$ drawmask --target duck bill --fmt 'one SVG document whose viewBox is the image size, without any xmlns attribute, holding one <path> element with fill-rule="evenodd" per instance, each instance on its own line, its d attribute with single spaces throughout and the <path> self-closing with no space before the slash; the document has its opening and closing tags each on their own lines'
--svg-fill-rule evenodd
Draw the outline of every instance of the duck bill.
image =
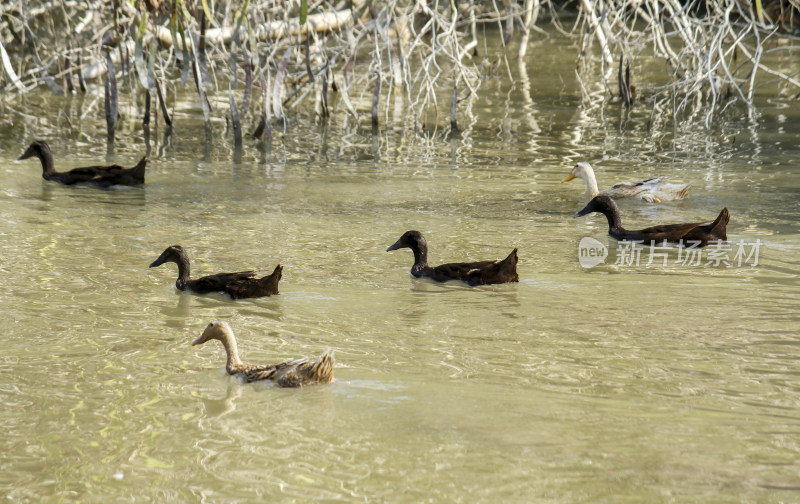
<svg viewBox="0 0 800 504">
<path fill-rule="evenodd" d="M 584 208 L 575 214 L 574 214 L 573 218 L 576 218 L 584 216 L 590 213 L 594 212 L 595 211 L 591 208 L 591 204 L 587 204 Z"/>
<path fill-rule="evenodd" d="M 156 267 L 161 265 L 164 264 L 165 260 L 161 257 L 160 257 L 157 259 L 148 266 L 151 268 Z"/>
<path fill-rule="evenodd" d="M 29 148 L 16 160 L 24 160 L 32 156 L 33 156 L 33 150 L 30 148 Z"/>
<path fill-rule="evenodd" d="M 387 253 L 389 251 L 393 251 L 403 247 L 402 243 L 401 245 L 401 240 L 398 240 L 398 241 L 386 249 Z"/>
<path fill-rule="evenodd" d="M 195 346 L 201 344 L 205 342 L 204 337 L 206 335 L 201 335 L 200 337 L 195 340 L 191 343 L 191 346 Z"/>
<path fill-rule="evenodd" d="M 574 174 L 572 173 L 569 174 L 569 175 L 564 178 L 561 182 L 563 183 L 568 182 L 576 178 Z"/>
<path fill-rule="evenodd" d="M 156 267 L 161 265 L 165 263 L 166 261 L 166 255 L 167 257 L 166 250 L 165 252 L 161 254 L 158 258 L 149 265 L 150 268 Z"/>
</svg>

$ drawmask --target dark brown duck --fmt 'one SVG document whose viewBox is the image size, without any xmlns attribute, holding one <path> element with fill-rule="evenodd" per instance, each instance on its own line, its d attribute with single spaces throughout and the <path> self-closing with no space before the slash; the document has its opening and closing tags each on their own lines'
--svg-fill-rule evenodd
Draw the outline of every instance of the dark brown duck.
<svg viewBox="0 0 800 504">
<path fill-rule="evenodd" d="M 697 242 L 699 247 L 706 246 L 711 241 L 727 240 L 726 229 L 730 217 L 727 208 L 723 208 L 717 218 L 712 223 L 702 222 L 659 225 L 639 230 L 628 230 L 622 227 L 620 211 L 616 204 L 609 196 L 600 195 L 595 197 L 580 211 L 573 216 L 577 218 L 593 212 L 598 212 L 604 214 L 608 220 L 609 228 L 608 234 L 618 240 L 641 241 L 646 244 L 667 242 L 682 243 L 686 245 L 691 245 Z"/>
<path fill-rule="evenodd" d="M 174 245 L 167 248 L 155 261 L 150 264 L 150 268 L 159 266 L 167 262 L 177 263 L 179 275 L 175 284 L 177 289 L 184 291 L 188 290 L 200 294 L 219 292 L 226 293 L 234 299 L 251 298 L 268 296 L 279 293 L 278 284 L 282 275 L 282 266 L 278 265 L 270 275 L 257 279 L 254 271 L 247 271 L 232 273 L 221 273 L 210 275 L 195 279 L 190 279 L 190 265 L 188 256 L 182 247 L 178 245 Z"/>
<path fill-rule="evenodd" d="M 54 167 L 53 156 L 47 143 L 43 141 L 34 141 L 18 160 L 23 160 L 35 156 L 41 161 L 43 172 L 42 176 L 46 180 L 53 180 L 66 185 L 81 183 L 89 183 L 104 188 L 116 185 L 125 185 L 130 186 L 144 184 L 145 170 L 147 161 L 146 156 L 142 158 L 137 165 L 131 168 L 125 168 L 118 165 L 94 166 L 76 168 L 66 172 L 57 172 Z"/>
<path fill-rule="evenodd" d="M 518 259 L 516 247 L 505 260 L 452 263 L 432 267 L 427 264 L 427 242 L 421 233 L 417 231 L 406 231 L 396 243 L 387 248 L 387 252 L 403 248 L 410 248 L 414 255 L 415 262 L 410 271 L 412 275 L 419 278 L 426 277 L 438 282 L 445 282 L 451 280 L 461 280 L 472 286 L 513 282 L 518 282 L 519 278 L 516 269 Z"/>
</svg>

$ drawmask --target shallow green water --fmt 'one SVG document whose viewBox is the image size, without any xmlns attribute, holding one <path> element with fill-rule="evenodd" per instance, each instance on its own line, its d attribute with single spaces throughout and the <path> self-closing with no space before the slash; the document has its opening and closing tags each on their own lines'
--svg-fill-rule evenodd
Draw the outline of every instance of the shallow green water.
<svg viewBox="0 0 800 504">
<path fill-rule="evenodd" d="M 800 342 L 800 257 L 797 102 L 765 93 L 756 123 L 729 114 L 708 134 L 687 124 L 646 132 L 649 109 L 636 106 L 629 116 L 612 102 L 600 108 L 583 105 L 573 80 L 575 48 L 560 38 L 534 47 L 546 60 L 531 60 L 513 91 L 503 79 L 489 79 L 460 139 L 383 129 L 377 136 L 344 124 L 339 113 L 327 129 L 301 116 L 262 153 L 246 140 L 241 164 L 232 163 L 231 141 L 220 120 L 209 145 L 191 101 L 179 105 L 178 128 L 165 147 L 160 132 L 153 133 L 146 186 L 106 191 L 44 182 L 34 161 L 13 162 L 34 137 L 48 140 L 61 170 L 106 159 L 101 113 L 85 120 L 80 137 L 57 119 L 58 112 L 89 105 L 41 94 L 5 111 L 0 142 L 0 262 L 2 313 L 6 326 L 0 378 L 0 494 L 12 501 L 155 501 L 552 501 L 795 501 L 800 493 Z M 668 266 L 603 265 L 587 270 L 578 264 L 579 239 L 591 235 L 619 253 L 601 216 L 572 219 L 587 199 L 583 183 L 560 181 L 579 159 L 594 163 L 601 188 L 614 182 L 657 175 L 693 183 L 690 199 L 653 206 L 621 201 L 624 222 L 631 227 L 714 218 L 725 205 L 730 211 L 729 242 L 761 243 L 757 265 L 684 266 L 670 249 Z M 209 321 L 229 320 L 245 362 L 263 363 L 336 351 L 336 385 L 285 391 L 260 384 L 242 386 L 225 376 L 221 345 L 189 346 Z M 173 264 L 148 270 L 148 264 L 172 243 L 188 249 L 195 275 L 255 268 L 267 274 L 278 262 L 285 267 L 280 296 L 235 302 L 218 295 L 177 294 Z M 519 283 L 477 288 L 413 280 L 409 250 L 384 251 L 408 229 L 420 229 L 429 241 L 431 263 L 500 258 L 519 247 Z M 132 166 L 146 145 L 137 126 L 124 123 L 112 160 Z"/>
</svg>

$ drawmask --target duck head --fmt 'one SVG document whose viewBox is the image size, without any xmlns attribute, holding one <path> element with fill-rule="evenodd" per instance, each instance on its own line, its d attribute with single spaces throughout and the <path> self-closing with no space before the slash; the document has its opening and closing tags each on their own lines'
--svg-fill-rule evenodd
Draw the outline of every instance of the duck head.
<svg viewBox="0 0 800 504">
<path fill-rule="evenodd" d="M 232 330 L 228 323 L 223 321 L 218 320 L 208 324 L 202 335 L 193 342 L 191 346 L 199 345 L 213 339 L 220 341 L 224 347 L 227 355 L 226 366 L 226 371 L 232 375 L 240 371 L 244 365 L 239 358 L 236 340 Z"/>
<path fill-rule="evenodd" d="M 173 245 L 164 250 L 158 258 L 149 265 L 150 268 L 159 266 L 167 262 L 173 262 L 179 265 L 186 264 L 188 263 L 188 256 L 182 247 L 178 245 Z"/>
<path fill-rule="evenodd" d="M 585 207 L 574 215 L 574 218 L 584 216 L 590 213 L 597 212 L 605 214 L 607 216 L 614 215 L 619 213 L 619 209 L 613 199 L 605 195 L 598 195 L 591 199 Z"/>
<path fill-rule="evenodd" d="M 422 234 L 418 231 L 411 230 L 404 233 L 394 244 L 387 248 L 386 252 L 404 248 L 410 248 L 413 250 L 418 250 L 427 249 L 427 243 Z"/>
<path fill-rule="evenodd" d="M 578 162 L 567 176 L 561 181 L 564 183 L 572 180 L 578 177 L 584 180 L 587 184 L 587 188 L 591 193 L 594 196 L 599 193 L 595 176 L 592 166 L 586 162 Z"/>
<path fill-rule="evenodd" d="M 228 323 L 224 321 L 218 320 L 219 321 L 214 321 L 208 324 L 201 336 L 194 341 L 191 345 L 194 346 L 202 344 L 212 339 L 223 341 L 229 338 L 234 333 Z"/>
<path fill-rule="evenodd" d="M 563 183 L 567 182 L 579 177 L 585 180 L 587 178 L 588 172 L 594 172 L 590 164 L 586 162 L 578 162 L 573 168 L 569 174 L 562 180 L 562 184 Z"/>
<path fill-rule="evenodd" d="M 43 159 L 48 156 L 52 157 L 50 149 L 47 143 L 43 141 L 37 140 L 32 143 L 27 149 L 17 160 L 22 160 L 27 159 L 34 156 L 38 157 L 39 159 Z"/>
</svg>

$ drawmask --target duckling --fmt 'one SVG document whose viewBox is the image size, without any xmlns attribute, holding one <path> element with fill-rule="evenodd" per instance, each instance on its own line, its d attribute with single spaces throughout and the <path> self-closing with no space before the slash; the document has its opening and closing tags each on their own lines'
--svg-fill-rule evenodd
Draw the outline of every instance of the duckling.
<svg viewBox="0 0 800 504">
<path fill-rule="evenodd" d="M 654 178 L 630 182 L 619 182 L 601 193 L 598 188 L 594 170 L 588 162 L 578 162 L 567 177 L 563 178 L 562 183 L 567 182 L 579 177 L 585 181 L 592 197 L 603 194 L 615 199 L 634 197 L 638 198 L 648 203 L 656 203 L 686 198 L 691 184 L 671 183 L 658 178 Z"/>
<path fill-rule="evenodd" d="M 518 282 L 519 278 L 516 269 L 518 259 L 516 247 L 505 260 L 458 263 L 451 263 L 433 267 L 427 265 L 427 242 L 420 232 L 411 230 L 403 234 L 397 242 L 387 248 L 387 252 L 403 248 L 410 248 L 414 254 L 415 262 L 410 271 L 412 275 L 418 278 L 426 277 L 438 282 L 445 282 L 451 280 L 461 280 L 472 286 L 513 282 Z"/>
<path fill-rule="evenodd" d="M 178 245 L 173 245 L 164 250 L 158 258 L 150 264 L 150 268 L 159 266 L 167 262 L 174 262 L 178 265 L 179 274 L 176 284 L 176 288 L 182 291 L 189 290 L 199 294 L 214 292 L 224 292 L 234 299 L 251 298 L 267 296 L 279 293 L 278 284 L 282 274 L 282 266 L 278 264 L 271 275 L 256 279 L 254 271 L 247 271 L 232 273 L 220 273 L 206 276 L 196 279 L 190 279 L 190 265 L 188 256 L 183 248 Z"/>
<path fill-rule="evenodd" d="M 230 325 L 224 321 L 215 321 L 208 324 L 201 336 L 193 342 L 192 346 L 202 344 L 212 339 L 220 341 L 224 347 L 227 355 L 226 370 L 229 375 L 240 377 L 242 381 L 247 383 L 256 381 L 269 380 L 281 387 L 300 387 L 310 385 L 330 383 L 334 381 L 333 367 L 334 363 L 333 355 L 328 349 L 313 363 L 307 358 L 302 358 L 273 365 L 247 365 L 242 363 L 239 357 L 236 339 Z"/>
<path fill-rule="evenodd" d="M 668 242 L 680 243 L 687 245 L 697 242 L 699 247 L 706 246 L 709 241 L 727 241 L 726 228 L 730 217 L 727 208 L 723 208 L 717 218 L 710 224 L 702 222 L 660 225 L 638 230 L 627 230 L 622 227 L 619 208 L 611 198 L 605 195 L 600 195 L 595 197 L 580 211 L 574 215 L 575 219 L 593 212 L 603 213 L 607 218 L 609 226 L 608 234 L 618 240 L 641 241 L 646 244 L 653 242 L 657 243 Z"/>
<path fill-rule="evenodd" d="M 94 166 L 76 168 L 66 172 L 57 172 L 54 167 L 53 156 L 47 143 L 43 141 L 34 141 L 18 160 L 23 160 L 35 156 L 41 161 L 44 179 L 56 181 L 66 185 L 70 185 L 78 183 L 89 183 L 104 188 L 116 185 L 139 185 L 144 183 L 147 158 L 143 157 L 136 166 L 129 168 L 124 168 L 118 165 Z"/>
</svg>

